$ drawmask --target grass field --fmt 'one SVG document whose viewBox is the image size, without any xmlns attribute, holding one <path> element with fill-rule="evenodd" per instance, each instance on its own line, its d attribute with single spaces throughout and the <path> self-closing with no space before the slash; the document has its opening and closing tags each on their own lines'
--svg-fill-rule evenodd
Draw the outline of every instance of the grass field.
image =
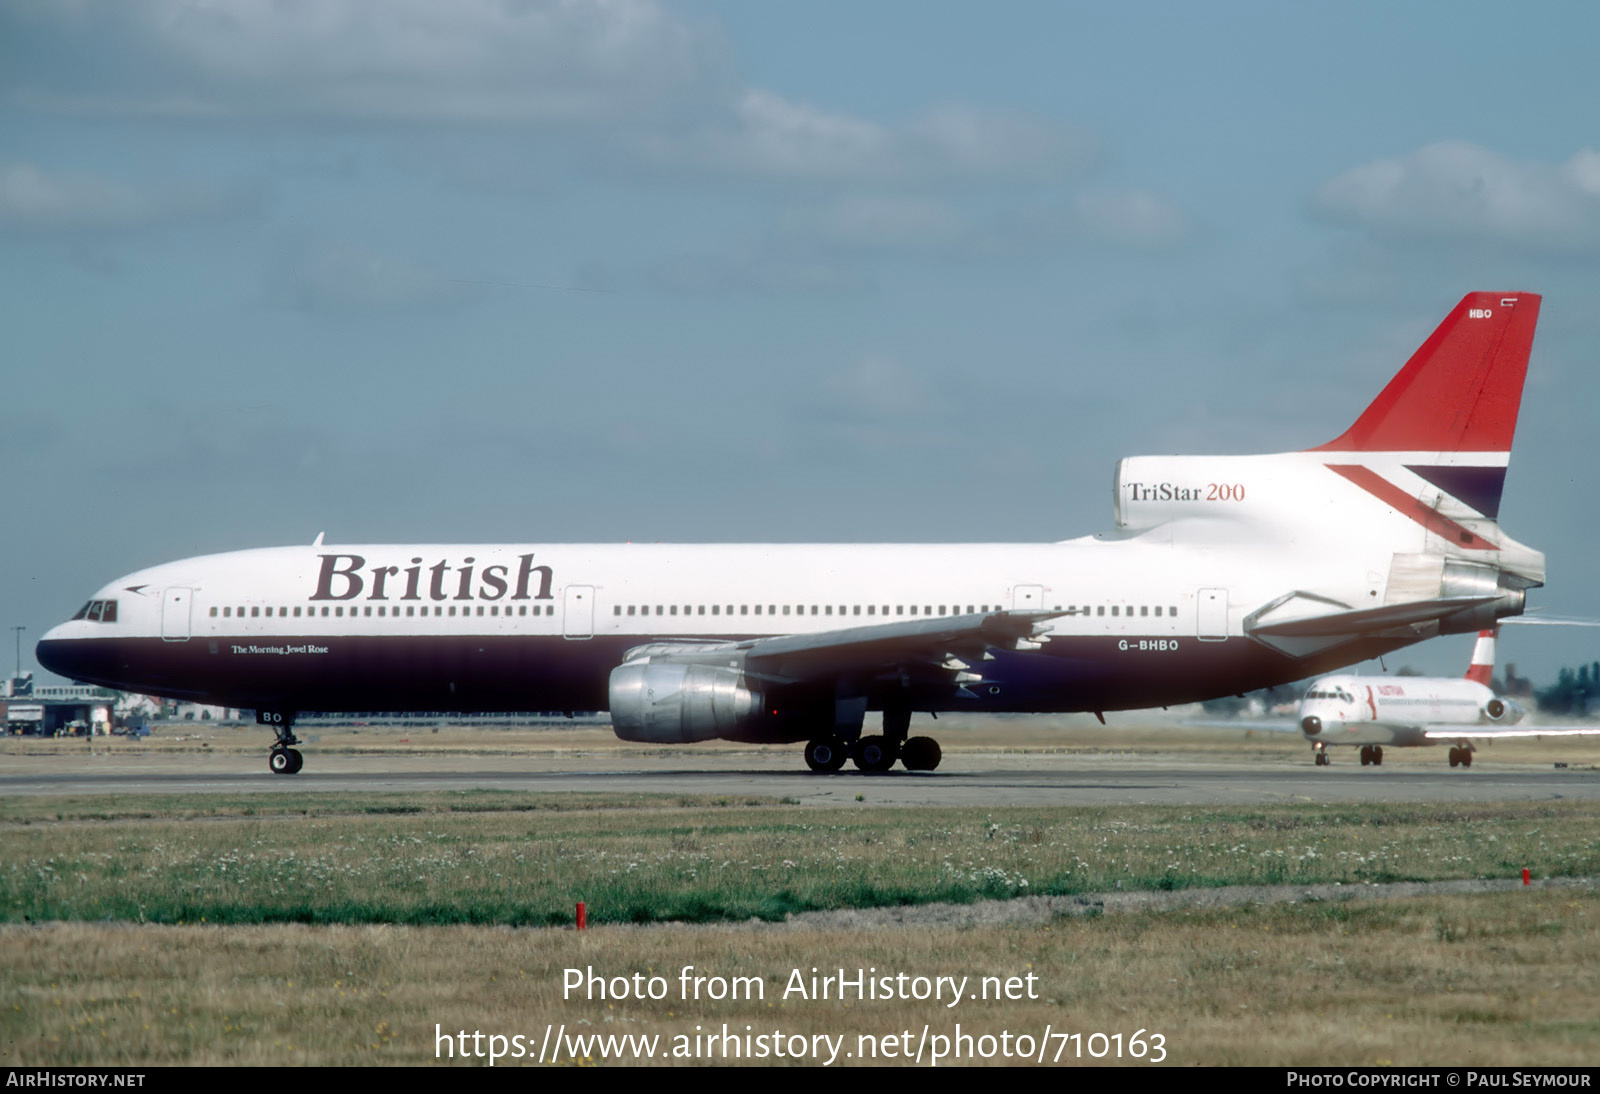
<svg viewBox="0 0 1600 1094">
<path fill-rule="evenodd" d="M 1239 884 L 1379 881 L 1600 875 L 1600 805 L 1579 802 L 1201 807 L 959 808 L 799 805 L 771 798 L 480 791 L 396 795 L 298 791 L 274 785 L 271 793 L 5 797 L 0 814 L 0 1062 L 7 1064 L 403 1064 L 435 1061 L 435 1030 L 517 1034 L 626 1032 L 685 1038 L 723 1025 L 846 1038 L 842 1052 L 862 1050 L 858 1035 L 985 1033 L 1162 1033 L 1169 1064 L 1593 1064 L 1600 1056 L 1600 899 L 1585 889 L 1109 914 L 1034 927 L 846 929 L 752 925 L 808 909 Z M 325 730 L 319 750 L 342 754 L 549 755 L 578 769 L 662 754 L 689 766 L 760 749 L 716 744 L 671 751 L 629 749 L 597 729 L 510 731 L 479 727 L 435 734 L 390 727 Z M 1019 725 L 940 728 L 947 752 L 1181 754 L 1219 763 L 1304 761 L 1303 743 L 1282 736 Z M 815 967 L 924 975 L 1038 976 L 1038 999 L 939 1003 L 781 999 L 790 972 Z M 262 752 L 255 730 L 200 726 L 183 741 L 0 741 L 0 755 L 40 773 L 91 752 L 89 762 L 188 770 L 198 752 Z M 603 976 L 664 973 L 675 991 L 660 1002 L 562 999 L 562 970 L 592 966 Z M 683 967 L 760 979 L 762 1001 L 680 1000 L 676 974 Z M 1600 754 L 1530 744 L 1492 750 L 1494 763 L 1594 762 Z M 1437 749 L 1391 754 L 1395 765 L 1443 763 Z M 598 1062 L 598 1045 L 569 1045 L 560 1062 Z M 576 900 L 588 902 L 591 931 L 568 930 Z"/>
<path fill-rule="evenodd" d="M 798 911 L 1126 889 L 1171 889 L 1220 885 L 1515 877 L 1526 867 L 1540 877 L 1600 875 L 1600 804 L 1572 802 L 1465 805 L 1317 805 L 1230 807 L 816 809 L 753 799 L 482 792 L 393 795 L 300 794 L 91 798 L 13 798 L 0 804 L 0 920 L 255 924 L 266 923 L 561 925 L 571 922 L 575 902 L 586 901 L 594 923 L 773 919 Z"/>
<path fill-rule="evenodd" d="M 844 1051 L 859 1052 L 861 1034 L 932 1033 L 1043 1035 L 1045 1030 L 1163 1035 L 1168 1064 L 1592 1065 L 1600 1055 L 1600 900 L 1587 892 L 1534 891 L 1479 896 L 1105 916 L 1035 928 L 844 931 L 610 927 L 584 932 L 477 927 L 174 927 L 84 923 L 0 928 L 0 1062 L 7 1064 L 403 1064 L 435 1061 L 435 1030 L 519 1034 L 539 1045 L 548 1023 L 582 1035 L 620 1033 L 693 1037 L 697 1027 L 845 1036 Z M 782 999 L 790 972 L 819 966 L 934 976 L 1035 975 L 1037 999 L 964 1001 L 953 1010 L 937 1003 Z M 671 996 L 656 1002 L 563 999 L 563 969 L 592 967 L 603 976 L 659 971 L 673 984 Z M 678 971 L 687 964 L 704 973 L 758 977 L 764 999 L 719 1002 L 678 998 Z"/>
</svg>

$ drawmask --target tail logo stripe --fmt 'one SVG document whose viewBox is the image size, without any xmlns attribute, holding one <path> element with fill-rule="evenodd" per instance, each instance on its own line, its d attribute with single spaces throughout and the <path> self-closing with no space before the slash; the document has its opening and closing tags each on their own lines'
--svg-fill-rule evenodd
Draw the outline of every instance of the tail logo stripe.
<svg viewBox="0 0 1600 1094">
<path fill-rule="evenodd" d="M 1505 467 L 1408 465 L 1407 469 L 1491 519 L 1497 519 L 1506 473 Z"/>
<path fill-rule="evenodd" d="M 1421 500 L 1389 482 L 1365 466 L 1326 464 L 1328 468 L 1380 500 L 1401 514 L 1457 545 L 1470 550 L 1498 550 L 1497 546 L 1423 504 Z"/>
</svg>

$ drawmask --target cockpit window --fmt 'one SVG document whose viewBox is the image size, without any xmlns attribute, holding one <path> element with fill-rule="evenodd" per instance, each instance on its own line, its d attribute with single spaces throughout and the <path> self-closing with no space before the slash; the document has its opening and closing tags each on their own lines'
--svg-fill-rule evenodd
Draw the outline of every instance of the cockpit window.
<svg viewBox="0 0 1600 1094">
<path fill-rule="evenodd" d="M 117 600 L 93 600 L 88 603 L 76 614 L 71 618 L 103 622 L 117 622 Z"/>
</svg>

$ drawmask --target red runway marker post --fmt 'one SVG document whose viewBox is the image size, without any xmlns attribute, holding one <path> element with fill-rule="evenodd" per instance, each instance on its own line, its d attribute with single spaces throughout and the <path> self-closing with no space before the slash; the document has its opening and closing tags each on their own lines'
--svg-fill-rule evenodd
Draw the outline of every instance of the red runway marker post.
<svg viewBox="0 0 1600 1094">
<path fill-rule="evenodd" d="M 576 929 L 580 931 L 586 930 L 586 906 L 584 902 L 578 902 L 576 906 Z"/>
<path fill-rule="evenodd" d="M 1522 883 L 1526 886 L 1531 884 L 1531 877 L 1529 868 L 1524 868 L 1522 871 Z"/>
</svg>

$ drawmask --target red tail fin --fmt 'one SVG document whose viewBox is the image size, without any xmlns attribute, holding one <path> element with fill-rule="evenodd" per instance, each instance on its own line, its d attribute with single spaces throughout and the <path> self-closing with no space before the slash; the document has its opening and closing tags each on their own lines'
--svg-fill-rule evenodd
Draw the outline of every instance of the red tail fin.
<svg viewBox="0 0 1600 1094">
<path fill-rule="evenodd" d="M 1467 294 L 1344 435 L 1314 450 L 1345 451 L 1508 452 L 1511 447 L 1541 298 L 1536 294 L 1479 292 Z"/>
<path fill-rule="evenodd" d="M 1479 632 L 1470 664 L 1465 676 L 1467 680 L 1489 686 L 1491 682 L 1496 654 L 1497 629 L 1490 629 Z"/>
</svg>

